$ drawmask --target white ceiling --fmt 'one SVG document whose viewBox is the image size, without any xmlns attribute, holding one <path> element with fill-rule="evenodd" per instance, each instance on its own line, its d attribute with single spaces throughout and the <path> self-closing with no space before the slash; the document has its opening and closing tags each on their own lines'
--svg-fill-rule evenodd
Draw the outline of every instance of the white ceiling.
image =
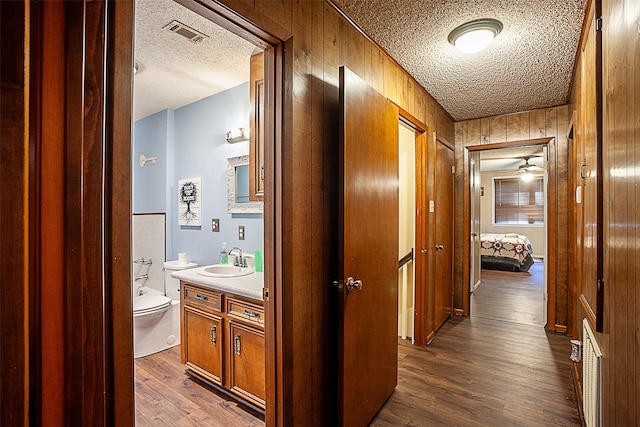
<svg viewBox="0 0 640 427">
<path fill-rule="evenodd" d="M 585 8 L 587 0 L 333 0 L 375 41 L 381 46 L 427 90 L 457 121 L 559 105 L 566 103 Z M 134 86 L 134 117 L 138 119 L 167 108 L 174 109 L 249 80 L 248 58 L 256 47 L 170 0 L 136 0 L 135 59 L 139 67 Z M 499 19 L 505 25 L 502 31 L 486 51 L 470 55 L 459 53 L 447 40 L 448 33 L 457 26 L 469 20 L 487 17 Z M 208 35 L 202 43 L 197 44 L 161 28 L 175 19 Z"/>
<path fill-rule="evenodd" d="M 587 0 L 333 0 L 375 41 L 383 48 L 429 92 L 456 121 L 559 105 L 566 103 L 585 9 Z M 496 18 L 505 25 L 502 31 L 485 51 L 470 55 L 459 53 L 447 40 L 448 33 L 461 24 L 478 18 Z"/>
<path fill-rule="evenodd" d="M 506 170 L 518 171 L 520 166 L 525 164 L 525 159 L 528 159 L 529 164 L 543 168 L 545 165 L 542 146 L 525 146 L 523 147 L 517 147 L 485 150 L 480 152 L 480 168 L 481 172 L 489 171 Z"/>
<path fill-rule="evenodd" d="M 249 57 L 256 47 L 171 0 L 136 0 L 135 59 L 139 69 L 134 78 L 134 121 L 166 109 L 175 109 L 238 85 L 249 80 Z M 162 28 L 174 19 L 209 36 L 200 43 L 196 44 L 181 36 Z"/>
</svg>

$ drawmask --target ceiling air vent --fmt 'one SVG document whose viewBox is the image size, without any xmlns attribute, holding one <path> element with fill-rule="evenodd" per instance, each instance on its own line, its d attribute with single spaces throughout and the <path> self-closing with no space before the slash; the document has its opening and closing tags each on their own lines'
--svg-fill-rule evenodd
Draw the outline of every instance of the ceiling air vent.
<svg viewBox="0 0 640 427">
<path fill-rule="evenodd" d="M 208 38 L 208 36 L 178 21 L 176 19 L 162 28 L 180 35 L 186 38 L 190 41 L 194 43 L 200 43 L 203 39 Z"/>
</svg>

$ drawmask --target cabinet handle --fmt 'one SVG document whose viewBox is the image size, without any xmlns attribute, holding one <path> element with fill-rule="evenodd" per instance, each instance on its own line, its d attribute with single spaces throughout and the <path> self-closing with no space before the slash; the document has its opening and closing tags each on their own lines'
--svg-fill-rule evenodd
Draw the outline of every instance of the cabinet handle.
<svg viewBox="0 0 640 427">
<path fill-rule="evenodd" d="M 199 295 L 201 294 L 196 294 L 195 298 L 201 301 L 206 301 L 204 302 L 208 301 L 208 297 L 207 296 Z"/>
<path fill-rule="evenodd" d="M 260 313 L 255 312 L 248 309 L 245 309 L 244 312 L 245 315 L 251 319 L 259 320 L 260 318 Z"/>
<path fill-rule="evenodd" d="M 210 330 L 210 341 L 212 345 L 216 345 L 217 343 L 217 326 L 213 326 Z"/>
<path fill-rule="evenodd" d="M 234 343 L 234 351 L 236 355 L 240 355 L 241 353 L 241 335 L 239 334 L 235 336 Z"/>
</svg>

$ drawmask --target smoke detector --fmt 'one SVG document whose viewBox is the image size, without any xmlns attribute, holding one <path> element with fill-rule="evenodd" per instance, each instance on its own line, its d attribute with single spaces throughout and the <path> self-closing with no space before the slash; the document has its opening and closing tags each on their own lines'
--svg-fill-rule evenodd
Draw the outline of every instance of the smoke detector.
<svg viewBox="0 0 640 427">
<path fill-rule="evenodd" d="M 193 43 L 199 43 L 206 38 L 210 37 L 176 20 L 175 20 L 170 23 L 164 26 L 163 28 L 169 31 L 180 35 L 186 38 Z"/>
</svg>

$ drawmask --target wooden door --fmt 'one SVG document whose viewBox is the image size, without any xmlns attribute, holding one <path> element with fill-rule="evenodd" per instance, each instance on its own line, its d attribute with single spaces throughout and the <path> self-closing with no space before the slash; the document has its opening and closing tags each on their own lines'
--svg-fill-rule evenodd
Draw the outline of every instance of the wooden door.
<svg viewBox="0 0 640 427">
<path fill-rule="evenodd" d="M 369 423 L 394 390 L 397 383 L 397 326 L 398 214 L 398 111 L 393 105 L 347 68 L 340 67 L 340 140 L 339 273 L 343 282 L 339 287 L 339 368 L 338 414 L 340 426 L 363 426 Z M 361 288 L 349 290 L 348 277 L 353 277 Z"/>
<path fill-rule="evenodd" d="M 453 192 L 454 185 L 453 180 L 453 173 L 454 159 L 453 150 L 438 140 L 436 144 L 436 176 L 435 213 L 436 235 L 435 260 L 435 308 L 434 313 L 435 319 L 434 326 L 436 330 L 449 318 L 452 312 L 453 300 Z"/>
</svg>

